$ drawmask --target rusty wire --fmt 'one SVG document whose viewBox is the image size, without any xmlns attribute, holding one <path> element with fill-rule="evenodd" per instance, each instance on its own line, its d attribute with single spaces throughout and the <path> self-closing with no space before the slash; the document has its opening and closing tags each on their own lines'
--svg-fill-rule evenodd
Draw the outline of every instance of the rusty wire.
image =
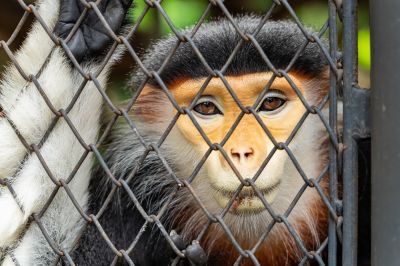
<svg viewBox="0 0 400 266">
<path fill-rule="evenodd" d="M 130 254 L 140 240 L 142 229 L 128 247 L 116 247 L 108 237 L 99 220 L 103 213 L 110 205 L 114 194 L 119 190 L 125 190 L 132 202 L 145 220 L 142 228 L 146 228 L 149 224 L 155 224 L 170 245 L 177 257 L 174 264 L 184 257 L 186 252 L 178 247 L 160 220 L 166 210 L 166 206 L 172 200 L 177 189 L 184 187 L 188 189 L 208 220 L 202 232 L 214 223 L 218 223 L 239 254 L 235 264 L 239 265 L 244 258 L 250 259 L 255 265 L 260 265 L 255 254 L 267 237 L 272 228 L 278 223 L 284 224 L 303 253 L 302 265 L 313 259 L 323 266 L 322 253 L 327 249 L 330 238 L 335 237 L 337 231 L 340 239 L 340 227 L 343 219 L 337 208 L 338 194 L 329 196 L 325 194 L 319 184 L 320 180 L 329 172 L 333 181 L 330 185 L 337 186 L 337 173 L 331 169 L 337 165 L 337 157 L 331 158 L 330 164 L 326 166 L 318 177 L 308 177 L 288 146 L 308 116 L 319 116 L 329 134 L 331 154 L 339 154 L 341 142 L 338 136 L 336 122 L 336 113 L 332 113 L 328 122 L 320 113 L 325 104 L 336 105 L 336 86 L 341 78 L 341 71 L 336 52 L 336 26 L 332 26 L 336 21 L 337 1 L 329 0 L 330 17 L 316 35 L 310 34 L 304 26 L 287 0 L 275 0 L 264 16 L 259 26 L 252 32 L 247 34 L 242 32 L 222 0 L 211 0 L 191 33 L 184 35 L 174 25 L 161 5 L 160 1 L 145 1 L 147 6 L 129 32 L 120 36 L 112 31 L 96 5 L 101 1 L 89 2 L 82 0 L 85 9 L 74 28 L 66 40 L 59 39 L 45 23 L 38 13 L 35 5 L 27 5 L 21 0 L 17 0 L 25 13 L 9 39 L 0 41 L 1 48 L 6 54 L 11 62 L 27 82 L 33 83 L 42 96 L 45 103 L 55 115 L 52 122 L 39 143 L 29 143 L 21 134 L 11 119 L 5 116 L 26 149 L 27 155 L 35 153 L 48 176 L 56 186 L 42 209 L 38 213 L 32 214 L 30 220 L 38 225 L 49 245 L 57 256 L 57 262 L 62 259 L 74 265 L 70 255 L 72 251 L 63 249 L 52 240 L 41 221 L 43 215 L 60 189 L 64 189 L 79 213 L 87 223 L 93 223 L 115 255 L 113 265 L 119 259 L 124 259 L 129 265 L 134 264 Z M 263 91 L 264 96 L 275 78 L 286 78 L 302 102 L 306 110 L 288 138 L 285 142 L 277 142 L 267 127 L 261 120 L 256 110 L 262 98 L 249 107 L 243 105 L 224 77 L 224 73 L 238 50 L 245 42 L 252 43 L 271 70 L 273 75 Z M 123 118 L 136 136 L 140 139 L 145 151 L 141 158 L 142 162 L 150 152 L 156 153 L 176 184 L 176 189 L 156 214 L 148 214 L 138 200 L 128 184 L 136 174 L 140 165 L 140 161 L 126 179 L 115 177 L 108 167 L 99 148 L 114 126 L 119 117 Z M 45 30 L 53 42 L 55 47 L 62 47 L 75 68 L 84 79 L 71 102 L 65 109 L 57 110 L 44 92 L 38 79 L 39 73 L 25 73 L 9 48 L 27 21 L 28 16 L 33 16 Z M 220 143 L 212 143 L 192 114 L 193 107 L 213 76 L 221 79 L 241 111 L 232 127 Z M 259 170 L 251 180 L 243 178 L 225 151 L 224 146 L 241 120 L 246 115 L 254 116 L 274 145 L 273 151 L 265 158 Z M 224 209 L 220 214 L 211 214 L 199 198 L 191 185 L 201 167 L 212 151 L 220 151 L 242 184 Z M 255 182 L 273 155 L 278 150 L 285 150 L 303 179 L 305 183 L 285 213 L 281 215 L 276 214 L 263 197 Z M 303 33 L 306 39 L 286 69 L 276 69 L 257 42 L 257 35 L 278 5 L 285 8 Z M 187 115 L 210 148 L 191 175 L 183 180 L 177 177 L 159 149 L 179 117 Z M 209 74 L 188 108 L 179 106 L 167 86 L 160 77 L 163 68 L 178 46 L 184 42 L 189 43 Z M 234 199 L 244 187 L 252 187 L 273 219 L 267 230 L 260 237 L 252 248 L 247 250 L 242 248 L 224 221 L 224 217 L 233 203 Z M 128 114 L 149 79 L 154 79 L 166 94 L 176 110 L 174 118 L 157 143 L 147 143 Z M 325 97 L 318 106 L 310 106 L 291 80 L 288 74 L 295 62 L 309 42 L 314 42 L 322 49 L 331 70 L 331 85 L 330 94 Z M 222 68 L 217 70 L 211 69 L 194 43 L 192 39 L 212 8 L 217 8 L 226 16 L 241 38 L 229 59 Z M 147 12 L 152 9 L 157 10 L 165 20 L 176 38 L 176 45 L 158 71 L 150 71 L 145 67 L 129 41 L 135 33 Z M 65 43 L 75 33 L 89 8 L 94 10 L 114 42 L 96 73 L 90 73 L 81 67 Z M 118 109 L 104 91 L 97 78 L 118 47 L 124 46 L 128 54 L 147 77 L 124 108 Z M 301 238 L 288 220 L 289 215 L 307 187 L 317 190 L 330 215 L 329 231 L 336 233 L 331 234 L 314 250 L 307 250 Z M 85 143 L 69 117 L 69 113 L 88 82 L 93 82 L 113 115 L 99 139 L 97 143 Z M 86 213 L 77 201 L 68 185 L 85 159 L 91 152 L 94 156 L 114 186 L 98 213 Z M 41 154 L 41 148 L 60 119 L 65 120 L 84 150 L 79 161 L 70 175 L 59 179 L 52 173 Z M 24 209 L 13 189 L 12 177 L 0 179 L 0 184 L 8 188 L 23 213 Z M 330 35 L 330 48 L 335 47 L 329 51 L 322 44 L 321 38 L 329 29 Z M 195 240 L 200 241 L 204 234 L 200 234 Z M 330 192 L 337 193 L 337 187 Z"/>
</svg>

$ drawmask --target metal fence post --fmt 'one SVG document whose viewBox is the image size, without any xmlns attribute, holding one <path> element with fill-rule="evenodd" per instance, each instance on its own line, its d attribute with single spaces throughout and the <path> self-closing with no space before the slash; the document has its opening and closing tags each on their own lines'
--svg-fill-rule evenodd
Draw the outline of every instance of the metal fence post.
<svg viewBox="0 0 400 266">
<path fill-rule="evenodd" d="M 343 255 L 342 266 L 353 266 L 357 265 L 357 209 L 358 187 L 357 158 L 357 145 L 354 136 L 355 121 L 357 118 L 358 107 L 354 95 L 357 82 L 357 0 L 348 0 L 343 2 L 343 24 L 344 28 L 343 37 L 343 100 L 344 104 L 343 108 L 343 142 L 344 146 L 343 157 L 343 244 L 342 249 Z"/>
<path fill-rule="evenodd" d="M 400 212 L 399 201 L 400 175 L 399 171 L 400 155 L 400 123 L 399 119 L 400 79 L 400 1 L 396 0 L 374 0 L 370 1 L 371 24 L 372 68 L 371 76 L 372 92 L 372 198 L 372 265 L 400 265 Z"/>
</svg>

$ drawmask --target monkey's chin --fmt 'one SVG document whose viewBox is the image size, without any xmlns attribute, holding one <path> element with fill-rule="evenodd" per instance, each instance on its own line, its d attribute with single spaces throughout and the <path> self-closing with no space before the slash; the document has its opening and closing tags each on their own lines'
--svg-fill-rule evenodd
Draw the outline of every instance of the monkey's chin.
<svg viewBox="0 0 400 266">
<path fill-rule="evenodd" d="M 253 192 L 241 192 L 234 200 L 231 207 L 230 206 L 229 212 L 233 214 L 244 215 L 250 215 L 259 213 L 266 210 L 265 206 L 257 195 Z M 225 208 L 233 197 L 234 191 L 214 190 L 213 193 L 216 200 L 218 204 L 221 208 Z M 268 204 L 272 204 L 274 201 L 279 191 L 280 182 L 279 182 L 269 187 L 261 190 L 264 198 Z"/>
</svg>

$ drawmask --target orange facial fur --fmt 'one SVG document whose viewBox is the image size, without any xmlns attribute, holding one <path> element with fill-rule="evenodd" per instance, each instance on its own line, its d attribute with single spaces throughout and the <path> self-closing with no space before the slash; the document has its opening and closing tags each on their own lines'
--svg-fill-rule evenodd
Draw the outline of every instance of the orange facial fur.
<svg viewBox="0 0 400 266">
<path fill-rule="evenodd" d="M 285 78 L 275 78 L 268 91 L 279 91 L 285 98 L 285 103 L 278 112 L 257 112 L 266 95 L 265 89 L 273 74 L 265 72 L 236 76 L 227 76 L 226 80 L 243 107 L 253 107 L 259 118 L 277 143 L 286 141 L 304 114 L 306 109 L 296 92 Z M 264 162 L 275 148 L 272 140 L 253 114 L 245 114 L 239 121 L 223 147 L 231 162 L 243 178 L 253 178 Z M 241 114 L 241 109 L 220 78 L 212 78 L 201 95 L 210 97 L 217 103 L 222 114 L 210 117 L 205 117 L 192 110 L 193 116 L 211 143 L 221 143 L 224 139 Z M 143 91 L 137 102 L 136 115 L 149 124 L 154 124 L 159 127 L 163 120 L 167 122 L 171 121 L 174 111 L 165 94 L 159 89 L 147 85 Z M 223 153 L 218 151 L 213 151 L 206 161 L 207 174 L 209 185 L 217 191 L 222 190 L 232 192 L 239 188 L 240 182 Z M 177 121 L 176 126 L 185 139 L 201 158 L 210 148 L 188 115 L 181 115 Z M 182 107 L 190 106 L 206 79 L 189 79 L 176 82 L 169 87 L 178 105 Z M 267 190 L 279 185 L 283 168 L 283 164 L 279 162 L 285 160 L 286 153 L 279 150 L 273 158 L 273 162 L 265 168 L 255 183 L 262 190 Z M 306 93 L 305 87 L 310 85 L 309 78 L 295 74 L 290 74 L 289 77 L 306 100 L 311 103 L 313 96 Z M 242 209 L 249 207 L 256 209 L 264 209 L 260 201 L 245 201 Z M 220 206 L 225 207 L 229 197 L 221 197 L 217 194 L 216 198 Z M 266 200 L 272 202 L 275 196 L 271 194 Z M 244 187 L 245 191 L 253 191 L 248 187 Z M 259 103 L 255 106 L 257 99 Z"/>
<path fill-rule="evenodd" d="M 275 146 L 253 114 L 244 114 L 229 139 L 222 145 L 228 156 L 243 178 L 253 178 Z M 276 150 L 268 164 L 261 171 L 255 183 L 260 190 L 278 187 L 272 196 L 267 193 L 263 196 L 277 214 L 284 214 L 304 182 L 285 151 Z M 234 192 L 241 183 L 220 151 L 212 151 L 192 185 L 200 199 L 211 213 L 218 214 L 225 206 L 231 197 L 222 195 L 221 191 Z M 242 247 L 251 248 L 270 222 L 271 218 L 258 198 L 249 196 L 234 202 L 224 220 Z M 289 216 L 289 221 L 303 240 L 307 249 L 314 249 L 325 237 L 328 216 L 320 197 L 315 190 L 308 188 Z M 192 114 L 211 143 L 221 143 L 241 113 L 241 109 L 227 89 L 220 78 L 212 78 L 201 95 L 212 97 L 217 103 L 222 114 L 209 119 L 200 116 L 192 109 Z M 286 102 L 280 110 L 271 114 L 258 111 L 258 105 L 253 108 L 276 141 L 285 143 L 307 110 L 295 91 L 285 78 L 275 78 L 269 90 L 278 90 L 285 96 Z M 256 254 L 262 265 L 294 265 L 303 256 L 284 224 L 276 224 Z M 303 166 L 306 160 L 312 161 L 309 168 L 303 169 L 310 178 L 316 178 L 326 162 L 321 147 L 323 142 L 316 133 L 322 125 L 315 125 L 315 116 L 306 119 L 303 132 L 299 132 L 288 146 Z M 162 90 L 147 85 L 138 100 L 137 113 L 148 124 L 165 122 L 169 123 L 176 112 Z M 246 107 L 253 106 L 263 92 L 271 77 L 272 73 L 256 73 L 239 76 L 227 76 L 226 79 L 242 105 Z M 186 200 L 175 219 L 173 227 L 183 234 L 187 240 L 194 239 L 208 222 L 202 210 L 197 207 L 196 203 L 190 201 L 193 197 L 188 193 Z M 211 224 L 201 242 L 203 247 L 210 252 L 210 257 L 220 258 L 231 265 L 236 259 L 238 254 L 218 224 Z M 293 73 L 289 76 L 309 105 L 317 105 L 326 93 L 327 83 L 321 78 L 313 79 Z M 210 148 L 188 115 L 180 115 L 174 128 L 179 132 L 200 159 Z M 189 107 L 206 79 L 183 79 L 168 87 L 180 107 Z M 172 146 L 179 146 L 177 152 L 188 162 L 186 151 L 175 141 Z M 325 192 L 329 178 L 327 175 L 321 182 L 321 186 Z M 244 187 L 242 191 L 249 193 L 254 190 L 250 187 Z M 234 154 L 248 152 L 245 159 Z M 240 265 L 251 265 L 251 261 L 247 260 Z M 184 168 L 191 168 L 190 164 L 186 163 Z M 166 104 L 170 106 L 165 109 L 161 108 Z"/>
<path fill-rule="evenodd" d="M 274 148 L 274 144 L 253 114 L 245 114 L 223 147 L 229 157 L 243 178 L 253 178 L 271 152 Z M 200 116 L 196 116 L 196 111 L 191 111 L 211 143 L 221 143 L 242 111 L 220 78 L 213 78 L 208 84 L 202 95 L 210 96 L 217 101 L 223 114 L 211 119 L 204 119 Z M 286 79 L 277 77 L 272 83 L 271 90 L 279 90 L 286 98 L 286 102 L 281 111 L 273 114 L 262 113 L 258 112 L 259 117 L 277 142 L 285 142 L 305 112 L 305 107 Z M 240 76 L 226 77 L 228 83 L 237 96 L 243 106 L 253 106 L 261 95 L 272 75 L 271 73 L 258 73 Z M 216 151 L 211 154 L 206 163 L 210 184 L 216 190 L 227 190 L 231 192 L 235 191 L 240 184 L 239 180 L 226 159 L 221 152 Z M 189 106 L 206 79 L 198 80 L 189 80 L 181 82 L 170 88 L 179 106 Z M 209 148 L 207 144 L 188 116 L 179 117 L 177 126 L 183 135 L 200 154 L 204 154 Z M 262 190 L 266 190 L 280 183 L 276 176 L 261 175 L 256 184 Z M 258 209 L 263 209 L 261 202 L 257 200 L 245 200 L 243 206 L 237 210 Z M 291 79 L 303 94 L 303 78 L 291 74 Z M 222 208 L 229 201 L 228 197 L 214 196 Z M 271 194 L 266 200 L 272 202 L 275 196 Z M 252 191 L 251 187 L 243 190 Z M 242 153 L 248 154 L 243 158 Z M 257 112 L 258 105 L 254 108 Z"/>
<path fill-rule="evenodd" d="M 218 143 L 222 140 L 237 118 L 241 110 L 226 88 L 221 79 L 213 77 L 202 95 L 210 95 L 215 97 L 226 111 L 223 120 L 210 123 L 199 123 L 211 142 Z M 290 109 L 279 115 L 268 118 L 261 116 L 262 120 L 271 132 L 277 141 L 285 141 L 305 110 L 303 105 L 297 96 L 295 92 L 284 78 L 276 78 L 271 87 L 281 91 L 287 96 L 290 103 Z M 243 106 L 253 106 L 257 98 L 266 86 L 272 75 L 269 73 L 261 73 L 240 76 L 226 77 L 229 84 L 235 92 Z M 260 136 L 266 136 L 256 119 L 251 115 L 245 115 L 238 127 L 230 139 L 230 143 L 239 141 L 246 145 L 256 145 L 261 142 Z M 172 92 L 179 105 L 188 107 L 205 80 L 204 78 L 199 80 L 188 80 L 180 83 L 176 86 L 171 87 Z M 187 115 L 178 120 L 178 126 L 185 136 L 197 146 L 203 146 L 205 142 Z M 302 77 L 290 76 L 298 88 L 302 91 Z"/>
</svg>

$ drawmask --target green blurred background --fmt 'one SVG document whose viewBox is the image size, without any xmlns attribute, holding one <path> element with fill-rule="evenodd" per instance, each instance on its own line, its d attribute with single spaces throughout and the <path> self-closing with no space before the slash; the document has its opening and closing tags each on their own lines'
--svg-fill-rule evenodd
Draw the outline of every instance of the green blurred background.
<svg viewBox="0 0 400 266">
<path fill-rule="evenodd" d="M 168 15 L 173 23 L 177 28 L 181 28 L 193 25 L 199 20 L 208 4 L 208 0 L 163 0 L 162 5 Z M 359 29 L 358 33 L 359 41 L 359 82 L 362 87 L 369 87 L 370 83 L 369 79 L 370 63 L 370 39 L 368 5 L 368 0 L 359 0 Z M 140 55 L 152 41 L 171 32 L 163 17 L 154 9 L 150 9 L 140 25 L 137 34 L 134 35 L 131 41 L 134 48 Z M 328 18 L 328 0 L 297 0 L 290 2 L 296 13 L 304 24 L 317 30 L 321 28 Z M 16 0 L 2 0 L 0 7 L 0 40 L 8 40 L 23 14 L 22 10 Z M 131 70 L 135 65 L 134 61 L 127 56 L 113 69 L 112 78 L 108 92 L 115 100 L 124 99 L 129 95 L 129 91 L 125 88 L 124 84 L 129 78 L 129 74 Z M 264 14 L 271 6 L 272 0 L 226 0 L 224 3 L 230 12 L 235 15 L 242 14 Z M 146 6 L 143 0 L 136 1 L 136 8 L 130 13 L 129 18 L 134 21 L 140 16 Z M 291 19 L 290 14 L 283 8 L 279 7 L 273 12 L 272 19 Z M 13 50 L 18 47 L 26 34 L 27 28 L 30 22 L 25 26 L 12 46 Z M 221 10 L 217 7 L 213 7 L 207 17 L 207 20 L 212 20 L 222 15 Z M 8 59 L 2 49 L 0 52 L 0 63 L 1 71 Z M 339 32 L 342 28 L 340 23 L 338 23 Z M 35 1 L 24 1 L 27 3 L 31 3 Z"/>
</svg>

